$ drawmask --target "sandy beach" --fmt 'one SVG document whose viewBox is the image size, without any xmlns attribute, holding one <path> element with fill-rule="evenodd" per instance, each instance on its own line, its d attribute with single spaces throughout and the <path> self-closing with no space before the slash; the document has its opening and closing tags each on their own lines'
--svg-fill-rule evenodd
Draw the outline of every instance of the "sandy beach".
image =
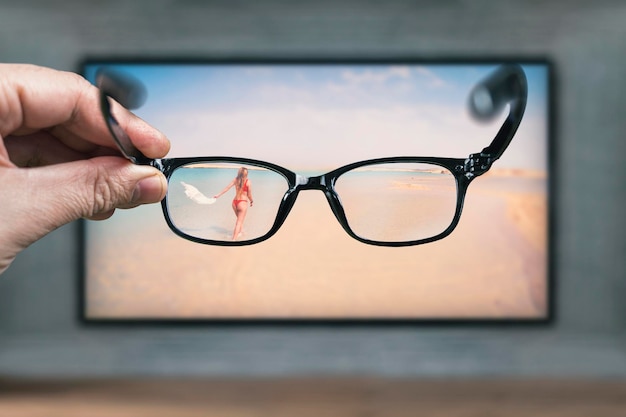
<svg viewBox="0 0 626 417">
<path fill-rule="evenodd" d="M 438 319 L 543 318 L 547 313 L 547 197 L 544 178 L 515 173 L 507 175 L 489 174 L 476 180 L 469 188 L 461 221 L 452 235 L 435 243 L 403 248 L 384 248 L 361 244 L 347 235 L 334 217 L 323 194 L 316 191 L 302 192 L 282 229 L 269 240 L 257 245 L 233 248 L 201 245 L 183 240 L 170 231 L 162 217 L 160 206 L 143 207 L 135 210 L 117 212 L 112 220 L 105 222 L 89 222 L 87 226 L 86 317 L 97 319 L 218 319 L 225 318 L 262 319 L 397 318 Z M 395 208 L 396 218 L 410 218 L 412 211 Z"/>
</svg>

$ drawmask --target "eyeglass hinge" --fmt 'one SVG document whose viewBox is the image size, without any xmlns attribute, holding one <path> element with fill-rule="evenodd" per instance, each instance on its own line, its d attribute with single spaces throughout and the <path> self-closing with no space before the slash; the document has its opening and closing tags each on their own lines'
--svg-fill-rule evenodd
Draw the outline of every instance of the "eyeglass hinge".
<svg viewBox="0 0 626 417">
<path fill-rule="evenodd" d="M 471 179 L 475 177 L 483 174 L 488 171 L 493 161 L 491 154 L 486 154 L 481 152 L 481 153 L 472 154 L 465 160 L 464 165 L 464 169 L 466 178 Z"/>
<path fill-rule="evenodd" d="M 164 172 L 164 167 L 161 159 L 152 159 L 151 161 L 150 159 L 149 165 L 161 171 L 162 172 Z"/>
</svg>

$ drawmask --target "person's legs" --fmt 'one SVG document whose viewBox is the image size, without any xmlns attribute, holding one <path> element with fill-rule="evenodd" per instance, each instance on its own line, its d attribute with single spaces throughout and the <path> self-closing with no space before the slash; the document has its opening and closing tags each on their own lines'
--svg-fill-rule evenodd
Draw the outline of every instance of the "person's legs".
<svg viewBox="0 0 626 417">
<path fill-rule="evenodd" d="M 232 240 L 236 240 L 242 232 L 243 225 L 247 211 L 248 207 L 248 203 L 244 200 L 240 200 L 239 202 L 233 203 L 233 207 L 237 218 L 235 226 L 233 233 Z"/>
</svg>

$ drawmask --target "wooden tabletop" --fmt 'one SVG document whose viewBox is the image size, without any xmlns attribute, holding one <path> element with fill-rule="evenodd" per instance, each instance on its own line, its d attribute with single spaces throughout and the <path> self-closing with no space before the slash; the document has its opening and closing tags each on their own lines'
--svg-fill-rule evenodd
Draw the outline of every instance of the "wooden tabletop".
<svg viewBox="0 0 626 417">
<path fill-rule="evenodd" d="M 425 380 L 345 377 L 339 378 L 307 378 L 268 379 L 270 378 L 209 380 L 203 379 L 100 379 L 55 381 L 0 379 L 0 416 L 20 417 L 25 416 L 65 416 L 114 416 L 118 417 L 203 416 L 237 417 L 258 416 L 286 417 L 329 416 L 428 416 L 433 417 L 526 416 L 600 416 L 605 417 L 626 416 L 626 381 L 604 380 L 517 380 L 483 379 Z"/>
</svg>

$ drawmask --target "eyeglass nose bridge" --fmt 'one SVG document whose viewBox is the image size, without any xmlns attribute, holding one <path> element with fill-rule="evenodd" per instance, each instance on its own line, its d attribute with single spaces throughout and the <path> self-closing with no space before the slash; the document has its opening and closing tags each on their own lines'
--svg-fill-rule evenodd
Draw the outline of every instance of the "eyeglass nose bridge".
<svg viewBox="0 0 626 417">
<path fill-rule="evenodd" d="M 351 236 L 359 239 L 348 226 L 344 210 L 340 198 L 334 189 L 333 178 L 327 175 L 323 175 L 308 177 L 296 174 L 296 186 L 293 191 L 296 191 L 296 195 L 299 191 L 308 190 L 318 190 L 323 192 L 334 215 L 344 230 Z"/>
<path fill-rule="evenodd" d="M 293 191 L 314 190 L 319 190 L 323 192 L 336 215 L 337 215 L 336 209 L 341 208 L 341 204 L 339 198 L 334 189 L 332 180 L 327 175 L 323 175 L 308 177 L 296 174 L 296 185 Z"/>
<path fill-rule="evenodd" d="M 293 190 L 297 193 L 304 190 L 318 190 L 324 193 L 335 215 L 337 216 L 337 209 L 342 212 L 341 204 L 338 196 L 333 188 L 332 179 L 325 175 L 323 175 L 308 177 L 296 174 L 296 185 Z"/>
<path fill-rule="evenodd" d="M 296 174 L 295 185 L 295 189 L 299 191 L 302 190 L 309 190 L 313 189 L 322 190 L 326 190 L 326 179 L 324 175 L 309 177 L 298 174 Z"/>
</svg>

